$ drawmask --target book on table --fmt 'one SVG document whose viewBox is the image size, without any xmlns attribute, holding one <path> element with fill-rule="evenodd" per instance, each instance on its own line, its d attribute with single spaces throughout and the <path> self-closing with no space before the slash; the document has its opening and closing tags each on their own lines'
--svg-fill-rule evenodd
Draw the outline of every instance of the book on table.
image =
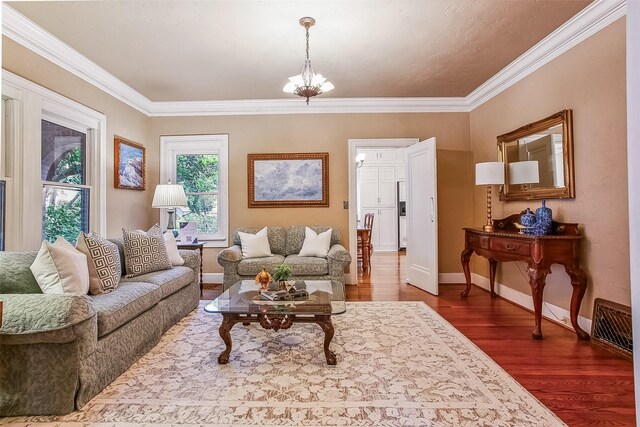
<svg viewBox="0 0 640 427">
<path fill-rule="evenodd" d="M 308 292 L 305 290 L 297 290 L 292 292 L 284 290 L 280 290 L 276 291 L 262 291 L 260 294 L 261 298 L 272 301 L 279 301 L 299 299 L 303 299 L 308 297 Z"/>
</svg>

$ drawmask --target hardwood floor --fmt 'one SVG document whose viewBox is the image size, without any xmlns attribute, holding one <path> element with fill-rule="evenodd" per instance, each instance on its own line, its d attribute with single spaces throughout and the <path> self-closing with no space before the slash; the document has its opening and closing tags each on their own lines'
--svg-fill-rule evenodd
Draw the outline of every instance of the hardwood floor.
<svg viewBox="0 0 640 427">
<path fill-rule="evenodd" d="M 404 255 L 393 253 L 374 253 L 370 275 L 359 272 L 357 286 L 347 286 L 347 301 L 423 301 L 435 310 L 471 340 L 536 397 L 570 426 L 635 426 L 633 366 L 631 361 L 606 350 L 590 342 L 578 341 L 572 331 L 543 319 L 544 340 L 539 341 L 531 338 L 531 331 L 534 325 L 533 314 L 503 299 L 491 299 L 489 293 L 478 287 L 473 287 L 468 299 L 461 299 L 459 293 L 464 288 L 463 284 L 440 284 L 440 295 L 436 297 L 410 285 L 403 284 L 401 273 L 404 269 Z M 205 288 L 203 299 L 214 299 L 220 292 L 221 286 L 212 287 L 208 284 Z"/>
</svg>

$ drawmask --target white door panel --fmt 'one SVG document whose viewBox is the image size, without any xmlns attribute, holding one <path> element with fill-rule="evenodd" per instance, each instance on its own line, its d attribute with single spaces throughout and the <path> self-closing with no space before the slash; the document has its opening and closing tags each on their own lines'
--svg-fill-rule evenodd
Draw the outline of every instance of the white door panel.
<svg viewBox="0 0 640 427">
<path fill-rule="evenodd" d="M 378 167 L 378 206 L 384 206 L 391 207 L 396 205 L 396 192 L 395 167 Z"/>
<path fill-rule="evenodd" d="M 397 218 L 395 212 L 396 212 L 395 208 L 378 208 L 377 224 L 379 239 L 379 245 L 374 246 L 374 250 L 385 251 L 397 251 Z M 374 229 L 376 228 L 376 224 L 374 222 Z"/>
<path fill-rule="evenodd" d="M 406 148 L 407 186 L 407 244 L 406 248 L 407 252 L 407 270 L 406 275 L 408 283 L 434 294 L 438 294 L 437 195 L 436 144 L 435 138 L 431 138 Z"/>
<path fill-rule="evenodd" d="M 360 203 L 363 208 L 367 206 L 378 206 L 378 174 L 377 167 L 362 167 L 360 170 L 360 198 L 361 196 Z"/>
</svg>

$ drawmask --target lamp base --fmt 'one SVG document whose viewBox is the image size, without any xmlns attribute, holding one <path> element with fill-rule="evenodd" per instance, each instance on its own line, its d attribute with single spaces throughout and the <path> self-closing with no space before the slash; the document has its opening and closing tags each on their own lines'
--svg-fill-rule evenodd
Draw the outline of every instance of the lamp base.
<svg viewBox="0 0 640 427">
<path fill-rule="evenodd" d="M 167 230 L 173 230 L 175 227 L 174 212 L 176 211 L 173 209 L 169 209 L 167 210 L 168 216 Z"/>
<path fill-rule="evenodd" d="M 493 232 L 494 230 L 494 226 L 492 225 L 484 225 L 483 227 L 483 231 L 486 232 Z"/>
</svg>

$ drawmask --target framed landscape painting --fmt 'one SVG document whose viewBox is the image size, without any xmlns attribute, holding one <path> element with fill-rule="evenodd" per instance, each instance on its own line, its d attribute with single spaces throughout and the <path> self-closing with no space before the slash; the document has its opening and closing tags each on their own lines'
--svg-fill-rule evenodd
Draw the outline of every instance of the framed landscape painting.
<svg viewBox="0 0 640 427">
<path fill-rule="evenodd" d="M 270 154 L 248 154 L 248 207 L 329 207 L 328 188 L 328 153 L 272 153 Z"/>
<path fill-rule="evenodd" d="M 144 146 L 132 142 L 119 137 L 115 137 L 114 144 L 114 188 L 138 190 L 145 190 L 146 183 L 145 172 L 146 167 L 145 150 Z"/>
</svg>

